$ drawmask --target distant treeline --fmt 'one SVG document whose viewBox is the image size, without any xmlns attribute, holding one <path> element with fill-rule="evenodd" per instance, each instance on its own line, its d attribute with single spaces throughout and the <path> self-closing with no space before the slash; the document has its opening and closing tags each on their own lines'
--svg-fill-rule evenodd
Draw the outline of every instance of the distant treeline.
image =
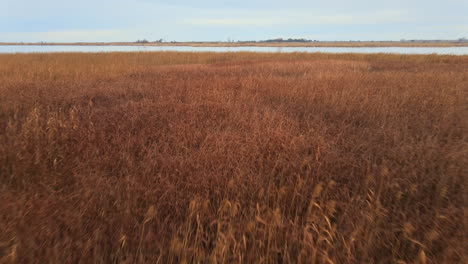
<svg viewBox="0 0 468 264">
<path fill-rule="evenodd" d="M 141 44 L 148 43 L 162 43 L 163 41 L 163 39 L 161 39 L 153 41 L 149 41 L 145 39 L 141 39 L 143 40 L 137 40 L 136 43 L 143 43 Z"/>
<path fill-rule="evenodd" d="M 301 38 L 290 38 L 286 39 L 280 38 L 274 38 L 276 39 L 258 40 L 254 40 L 240 41 L 242 40 L 235 41 L 231 40 L 225 41 L 231 43 L 235 42 L 242 43 L 300 43 L 323 42 L 330 42 L 329 41 L 313 40 Z M 448 40 L 432 40 L 402 39 L 398 41 L 364 41 L 358 40 L 340 41 L 336 41 L 339 42 L 468 42 L 468 38 L 458 38 L 460 39 Z M 158 43 L 169 42 L 162 39 L 160 39 L 153 41 L 149 41 L 145 39 L 141 39 L 134 42 L 139 44 L 152 43 Z M 207 43 L 211 41 L 204 42 L 195 41 L 198 43 Z M 178 43 L 178 41 L 170 41 L 170 43 Z M 224 42 L 222 41 L 215 41 L 218 42 Z M 335 41 L 330 41 L 332 42 L 337 42 Z"/>
<path fill-rule="evenodd" d="M 317 42 L 317 40 L 310 40 L 302 38 L 300 39 L 294 39 L 290 38 L 288 39 L 279 38 L 275 39 L 271 39 L 259 41 L 260 42 Z"/>
<path fill-rule="evenodd" d="M 280 38 L 275 38 L 277 39 L 272 39 L 257 41 L 251 41 L 254 42 L 306 42 L 304 43 L 311 42 L 323 42 L 318 40 L 303 39 L 305 38 L 298 39 L 294 39 L 290 38 L 286 39 Z M 458 38 L 460 39 L 452 40 L 415 40 L 417 39 L 409 40 L 402 39 L 399 41 L 384 41 L 387 42 L 444 42 L 448 41 L 453 42 L 451 41 L 460 42 L 468 42 L 468 38 Z M 368 41 L 354 40 L 349 40 L 349 42 L 370 42 Z M 371 42 L 376 42 L 374 41 L 370 41 Z M 346 41 L 341 41 L 344 42 Z"/>
</svg>

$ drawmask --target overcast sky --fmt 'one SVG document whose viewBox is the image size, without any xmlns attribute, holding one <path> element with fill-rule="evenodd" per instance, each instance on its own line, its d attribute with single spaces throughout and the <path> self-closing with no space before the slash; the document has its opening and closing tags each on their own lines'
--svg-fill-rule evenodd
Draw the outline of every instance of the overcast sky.
<svg viewBox="0 0 468 264">
<path fill-rule="evenodd" d="M 39 41 L 58 42 L 89 41 L 134 41 L 138 39 L 174 41 L 196 41 L 257 40 L 275 38 L 302 38 L 322 40 L 389 40 L 412 39 L 452 39 L 468 37 L 468 0 L 384 0 L 329 0 L 325 1 L 303 0 L 230 0 L 226 1 L 206 0 L 191 1 L 186 0 L 58 0 L 0 0 L 0 42 L 34 42 Z"/>
</svg>

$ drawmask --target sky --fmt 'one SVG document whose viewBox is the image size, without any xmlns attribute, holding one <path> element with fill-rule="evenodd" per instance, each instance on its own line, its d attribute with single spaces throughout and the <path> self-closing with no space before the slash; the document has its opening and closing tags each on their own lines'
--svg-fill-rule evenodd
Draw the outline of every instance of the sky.
<svg viewBox="0 0 468 264">
<path fill-rule="evenodd" d="M 173 41 L 233 41 L 260 40 L 278 38 L 302 38 L 325 41 L 334 40 L 344 41 L 351 40 L 451 39 L 468 37 L 468 0 L 352 0 L 328 0 L 324 1 L 306 0 L 229 0 L 225 1 L 209 0 L 73 0 L 0 0 L 0 42 L 94 42 L 135 41 L 139 39 Z"/>
</svg>

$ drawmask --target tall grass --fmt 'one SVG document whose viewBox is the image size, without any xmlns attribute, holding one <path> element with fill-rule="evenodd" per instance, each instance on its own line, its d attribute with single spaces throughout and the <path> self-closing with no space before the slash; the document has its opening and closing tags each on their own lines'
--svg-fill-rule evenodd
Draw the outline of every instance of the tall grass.
<svg viewBox="0 0 468 264">
<path fill-rule="evenodd" d="M 444 56 L 368 55 L 334 54 L 166 53 L 54 54 L 0 55 L 0 262 L 37 263 L 431 263 L 454 263 L 466 261 L 467 230 L 466 213 L 468 56 Z"/>
</svg>

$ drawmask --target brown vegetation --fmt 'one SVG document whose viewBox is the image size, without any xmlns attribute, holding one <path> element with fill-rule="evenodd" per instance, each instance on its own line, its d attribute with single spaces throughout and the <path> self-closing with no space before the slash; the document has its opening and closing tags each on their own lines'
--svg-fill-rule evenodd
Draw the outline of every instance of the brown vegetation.
<svg viewBox="0 0 468 264">
<path fill-rule="evenodd" d="M 0 55 L 0 262 L 39 263 L 344 263 L 455 263 L 465 261 L 467 252 L 466 201 L 468 56 L 340 55 L 324 54 L 185 53 L 159 53 L 55 54 Z"/>
</svg>

